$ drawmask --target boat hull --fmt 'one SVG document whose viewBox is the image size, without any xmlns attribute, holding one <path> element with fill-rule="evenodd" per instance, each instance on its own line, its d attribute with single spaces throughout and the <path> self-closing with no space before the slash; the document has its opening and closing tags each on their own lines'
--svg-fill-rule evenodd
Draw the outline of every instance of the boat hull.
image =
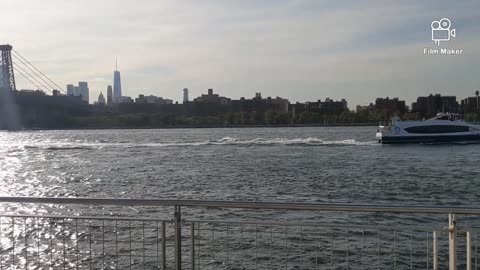
<svg viewBox="0 0 480 270">
<path fill-rule="evenodd" d="M 381 141 L 382 144 L 397 144 L 420 143 L 480 143 L 480 134 L 471 134 L 467 135 L 432 135 L 410 136 L 382 136 Z"/>
</svg>

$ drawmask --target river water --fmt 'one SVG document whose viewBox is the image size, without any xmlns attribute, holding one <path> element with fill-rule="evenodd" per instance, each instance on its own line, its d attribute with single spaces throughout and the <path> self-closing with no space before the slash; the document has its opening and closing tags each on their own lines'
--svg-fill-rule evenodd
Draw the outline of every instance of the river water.
<svg viewBox="0 0 480 270">
<path fill-rule="evenodd" d="M 149 198 L 299 202 L 449 206 L 479 206 L 480 145 L 379 145 L 374 138 L 376 127 L 310 127 L 306 128 L 234 128 L 212 129 L 110 130 L 0 132 L 0 196 L 84 197 L 99 198 Z M 431 263 L 432 231 L 446 226 L 446 215 L 437 215 L 329 213 L 222 209 L 218 210 L 185 209 L 186 220 L 228 220 L 253 219 L 257 221 L 303 221 L 318 224 L 313 227 L 295 226 L 223 224 L 206 222 L 197 224 L 196 244 L 198 264 L 219 269 L 251 269 L 255 268 L 318 269 L 345 269 L 349 264 L 359 267 L 367 264 L 380 269 L 403 263 L 403 269 L 426 268 Z M 9 218 L 4 216 L 0 220 L 0 264 L 15 266 L 15 260 L 26 267 L 77 266 L 81 263 L 85 267 L 111 268 L 160 269 L 159 248 L 159 223 L 143 221 L 134 226 L 129 220 L 121 224 L 111 220 L 86 220 L 82 226 L 74 219 Z M 121 207 L 31 205 L 6 204 L 2 208 L 3 213 L 67 215 L 131 216 L 172 220 L 172 209 L 148 207 L 141 208 Z M 442 234 L 439 250 L 441 264 L 446 265 L 447 244 L 446 234 Z M 167 245 L 173 246 L 173 223 L 167 222 Z M 173 267 L 173 248 L 167 248 L 167 267 Z M 330 224 L 366 226 L 361 228 L 324 226 L 319 224 Z M 474 225 L 479 223 L 478 218 L 471 218 L 469 223 L 462 217 L 463 224 Z M 426 230 L 400 229 L 411 225 L 422 226 Z M 65 239 L 57 247 L 51 239 Z M 145 225 L 149 232 L 155 235 L 145 236 Z M 389 229 L 381 229 L 376 225 L 387 225 Z M 229 267 L 228 258 L 234 262 Z"/>
<path fill-rule="evenodd" d="M 480 145 L 406 145 L 400 146 L 380 145 L 374 140 L 375 127 L 310 127 L 306 128 L 245 128 L 199 129 L 33 131 L 0 133 L 0 194 L 4 196 L 62 196 L 132 198 L 159 198 L 304 202 L 375 203 L 479 206 Z"/>
</svg>

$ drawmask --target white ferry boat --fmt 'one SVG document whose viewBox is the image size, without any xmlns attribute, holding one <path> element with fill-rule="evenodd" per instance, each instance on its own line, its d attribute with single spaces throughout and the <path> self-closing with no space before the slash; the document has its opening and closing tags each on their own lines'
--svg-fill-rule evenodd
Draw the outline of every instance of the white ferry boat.
<svg viewBox="0 0 480 270">
<path fill-rule="evenodd" d="M 392 123 L 387 127 L 380 125 L 376 135 L 379 143 L 386 144 L 422 143 L 475 143 L 473 142 L 480 143 L 480 126 L 473 125 L 465 122 L 459 114 L 441 113 L 430 119 L 422 121 L 402 121 L 397 117 L 392 118 Z"/>
</svg>

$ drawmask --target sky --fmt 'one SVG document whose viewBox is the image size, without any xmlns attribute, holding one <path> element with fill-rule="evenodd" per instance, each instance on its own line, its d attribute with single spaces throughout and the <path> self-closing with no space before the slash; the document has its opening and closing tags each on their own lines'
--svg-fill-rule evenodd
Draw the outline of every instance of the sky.
<svg viewBox="0 0 480 270">
<path fill-rule="evenodd" d="M 327 98 L 346 99 L 350 108 L 374 102 L 376 97 L 398 97 L 410 103 L 420 96 L 436 93 L 452 95 L 462 98 L 474 95 L 475 90 L 480 89 L 480 1 L 408 1 L 382 1 L 258 0 L 202 0 L 159 1 L 155 0 L 87 0 L 77 1 L 55 0 L 2 0 L 0 43 L 7 43 L 65 89 L 67 84 L 88 81 L 91 103 L 112 84 L 116 58 L 121 72 L 123 94 L 134 98 L 140 94 L 155 95 L 182 102 L 182 88 L 189 88 L 191 99 L 207 92 L 208 87 L 221 95 L 235 99 L 252 97 L 259 91 L 263 96 L 282 97 L 294 102 L 314 101 Z M 451 20 L 457 36 L 449 41 L 441 41 L 439 48 L 432 40 L 431 22 L 445 17 Z M 462 55 L 424 55 L 424 48 L 463 49 Z M 17 74 L 16 79 L 18 89 L 32 89 L 37 88 Z"/>
</svg>

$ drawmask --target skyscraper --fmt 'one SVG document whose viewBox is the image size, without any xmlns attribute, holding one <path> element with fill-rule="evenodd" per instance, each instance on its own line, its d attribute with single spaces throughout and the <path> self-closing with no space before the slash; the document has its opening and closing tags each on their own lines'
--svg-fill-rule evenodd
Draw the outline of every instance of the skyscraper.
<svg viewBox="0 0 480 270">
<path fill-rule="evenodd" d="M 76 94 L 82 97 L 82 100 L 87 102 L 88 104 L 89 102 L 89 92 L 88 83 L 86 82 L 79 82 L 78 84 L 78 88 L 79 94 Z"/>
<path fill-rule="evenodd" d="M 72 84 L 68 84 L 67 87 L 67 95 L 70 96 L 75 96 L 74 85 Z"/>
<path fill-rule="evenodd" d="M 113 101 L 116 103 L 120 103 L 121 97 L 122 97 L 121 82 L 120 72 L 118 71 L 117 62 L 116 63 L 116 68 L 114 72 L 114 76 L 113 95 Z"/>
<path fill-rule="evenodd" d="M 183 91 L 183 103 L 187 103 L 189 101 L 188 88 L 184 88 Z"/>
<path fill-rule="evenodd" d="M 112 104 L 113 98 L 112 86 L 110 85 L 108 85 L 107 88 L 107 104 Z"/>
</svg>

